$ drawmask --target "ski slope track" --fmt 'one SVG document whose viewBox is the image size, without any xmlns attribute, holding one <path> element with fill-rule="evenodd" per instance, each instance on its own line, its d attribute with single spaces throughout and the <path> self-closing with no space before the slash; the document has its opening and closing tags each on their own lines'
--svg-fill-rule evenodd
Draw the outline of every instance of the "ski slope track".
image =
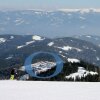
<svg viewBox="0 0 100 100">
<path fill-rule="evenodd" d="M 93 82 L 89 83 L 79 82 L 80 83 L 76 82 L 75 83 L 73 82 L 48 82 L 44 81 L 46 82 L 40 81 L 12 81 L 8 80 L 10 81 L 0 81 L 0 100 L 99 100 L 100 96 L 100 83 L 91 83 Z"/>
</svg>

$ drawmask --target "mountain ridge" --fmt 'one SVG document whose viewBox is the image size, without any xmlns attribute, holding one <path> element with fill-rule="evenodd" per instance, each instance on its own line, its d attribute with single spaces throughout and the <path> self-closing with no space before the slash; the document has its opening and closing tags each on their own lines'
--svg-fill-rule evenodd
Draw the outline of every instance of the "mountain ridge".
<svg viewBox="0 0 100 100">
<path fill-rule="evenodd" d="M 6 35 L 5 35 L 6 41 L 0 44 L 0 49 L 1 55 L 0 53 L 0 58 L 6 62 L 9 62 L 10 66 L 12 62 L 14 62 L 16 63 L 17 61 L 22 64 L 23 61 L 24 63 L 25 58 L 29 56 L 31 54 L 40 51 L 44 51 L 57 53 L 64 61 L 67 61 L 68 58 L 73 58 L 86 61 L 87 62 L 98 65 L 99 67 L 100 63 L 100 52 L 99 54 L 100 48 L 94 44 L 90 42 L 78 39 L 71 37 L 59 38 L 51 39 L 35 35 L 36 38 L 34 40 L 34 35 L 23 36 L 19 35 L 18 36 L 14 35 L 9 36 L 6 37 Z M 4 39 L 4 34 L 3 37 Z M 1 34 L 0 36 L 1 38 Z M 12 38 L 10 37 L 12 36 Z M 21 59 L 21 63 L 20 61 Z"/>
</svg>

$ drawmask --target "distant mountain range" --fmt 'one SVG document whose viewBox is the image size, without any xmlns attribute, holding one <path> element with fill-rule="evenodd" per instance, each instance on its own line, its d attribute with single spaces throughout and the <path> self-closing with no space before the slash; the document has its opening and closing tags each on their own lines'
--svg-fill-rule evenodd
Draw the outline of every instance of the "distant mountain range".
<svg viewBox="0 0 100 100">
<path fill-rule="evenodd" d="M 62 58 L 64 62 L 68 62 L 71 58 L 71 60 L 75 59 L 80 60 L 87 62 L 88 62 L 95 65 L 100 66 L 100 47 L 92 43 L 85 40 L 83 40 L 76 38 L 68 37 L 60 38 L 56 38 L 52 39 L 35 35 L 0 35 L 0 67 L 1 69 L 6 67 L 23 66 L 26 58 L 33 53 L 40 51 L 46 51 L 56 53 Z M 44 57 L 40 55 L 40 58 L 43 58 L 47 60 L 51 59 L 52 58 L 47 55 L 42 54 L 44 55 Z"/>
<path fill-rule="evenodd" d="M 94 34 L 96 35 L 100 34 L 100 27 L 99 29 L 100 23 L 100 9 L 60 9 L 55 11 L 51 11 L 33 10 L 21 10 L 17 11 L 1 10 L 0 13 L 0 34 L 17 34 L 21 35 L 32 34 L 37 34 L 41 36 L 52 37 L 52 38 L 56 37 L 67 36 L 87 34 L 94 35 Z"/>
<path fill-rule="evenodd" d="M 100 36 L 90 35 L 80 35 L 78 36 L 74 36 L 75 38 L 80 39 L 91 42 L 92 43 L 100 47 Z"/>
</svg>

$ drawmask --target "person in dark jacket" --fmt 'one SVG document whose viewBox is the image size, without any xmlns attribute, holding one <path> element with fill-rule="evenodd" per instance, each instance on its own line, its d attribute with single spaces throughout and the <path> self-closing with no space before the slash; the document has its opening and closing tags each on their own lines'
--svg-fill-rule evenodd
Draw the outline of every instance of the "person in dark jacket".
<svg viewBox="0 0 100 100">
<path fill-rule="evenodd" d="M 14 68 L 11 70 L 10 79 L 11 80 L 17 79 L 18 75 L 17 73 L 17 69 Z"/>
</svg>

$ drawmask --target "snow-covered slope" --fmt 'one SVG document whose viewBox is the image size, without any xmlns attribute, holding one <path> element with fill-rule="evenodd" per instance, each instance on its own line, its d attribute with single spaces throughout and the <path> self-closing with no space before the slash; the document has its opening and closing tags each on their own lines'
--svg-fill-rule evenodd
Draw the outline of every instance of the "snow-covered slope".
<svg viewBox="0 0 100 100">
<path fill-rule="evenodd" d="M 76 83 L 64 82 L 46 82 L 26 81 L 28 82 L 22 81 L 24 82 L 20 81 L 0 81 L 0 100 L 67 100 L 65 99 L 72 100 L 99 100 L 100 96 L 100 83 L 80 83 L 74 82 Z"/>
<path fill-rule="evenodd" d="M 35 42 L 36 41 L 29 41 L 24 44 L 26 45 L 23 45 L 17 46 L 17 49 L 19 49 L 29 45 Z"/>
<path fill-rule="evenodd" d="M 68 62 L 75 63 L 80 63 L 80 60 L 72 58 L 68 58 L 68 60 L 67 58 Z"/>
<path fill-rule="evenodd" d="M 66 76 L 67 79 L 71 79 L 70 78 L 74 79 L 75 82 L 76 78 L 82 79 L 80 78 L 85 77 L 90 74 L 91 75 L 98 75 L 98 73 L 96 72 L 84 70 L 86 69 L 82 67 L 78 67 L 78 71 L 75 73 L 69 74 L 71 75 Z"/>
<path fill-rule="evenodd" d="M 54 42 L 50 42 L 49 44 L 48 42 L 48 46 L 53 46 L 54 44 Z"/>
<path fill-rule="evenodd" d="M 35 35 L 31 38 L 34 40 L 41 41 L 39 40 L 44 40 L 46 38 L 43 38 L 37 35 Z"/>
<path fill-rule="evenodd" d="M 6 42 L 6 39 L 4 38 L 0 38 L 0 44 Z"/>
</svg>

